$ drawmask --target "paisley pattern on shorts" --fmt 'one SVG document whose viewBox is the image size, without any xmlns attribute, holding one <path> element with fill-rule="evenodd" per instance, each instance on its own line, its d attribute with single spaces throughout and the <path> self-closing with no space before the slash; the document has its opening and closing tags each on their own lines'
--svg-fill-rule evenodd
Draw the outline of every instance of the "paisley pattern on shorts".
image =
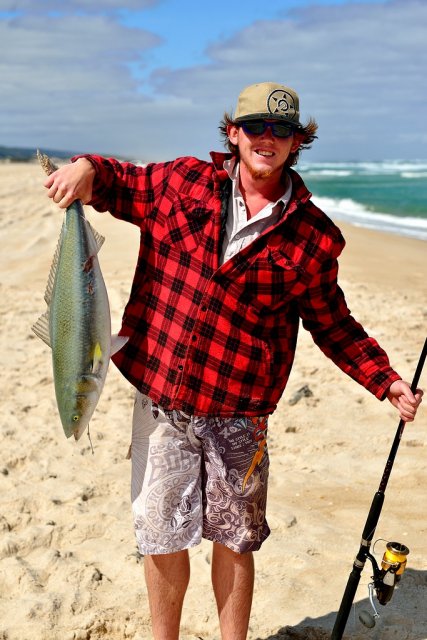
<svg viewBox="0 0 427 640">
<path fill-rule="evenodd" d="M 224 544 L 239 553 L 258 549 L 270 532 L 265 519 L 267 484 L 269 463 L 266 442 L 267 418 L 213 418 L 191 417 L 179 411 L 164 411 L 138 392 L 135 403 L 132 440 L 132 501 L 136 538 L 140 552 L 145 555 L 175 552 L 199 544 L 202 537 Z"/>
<path fill-rule="evenodd" d="M 241 553 L 258 549 L 269 534 L 270 530 L 266 522 L 266 501 L 269 463 L 266 445 L 258 464 L 253 465 L 252 473 L 248 476 L 244 487 L 245 478 L 259 450 L 255 434 L 259 418 L 227 418 L 207 419 L 203 418 L 194 418 L 194 431 L 203 442 L 205 475 L 203 537 L 225 544 L 234 551 Z M 266 418 L 265 420 L 264 436 L 266 432 Z"/>
</svg>

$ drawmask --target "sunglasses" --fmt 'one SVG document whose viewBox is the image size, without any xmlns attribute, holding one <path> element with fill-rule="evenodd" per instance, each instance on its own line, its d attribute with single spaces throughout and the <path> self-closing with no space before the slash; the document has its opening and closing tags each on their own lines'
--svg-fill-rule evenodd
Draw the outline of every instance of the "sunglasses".
<svg viewBox="0 0 427 640">
<path fill-rule="evenodd" d="M 256 136 L 264 134 L 267 129 L 271 130 L 273 136 L 284 139 L 290 137 L 294 132 L 295 128 L 291 125 L 285 123 L 281 123 L 276 121 L 272 122 L 268 122 L 264 120 L 250 120 L 239 123 L 245 133 L 247 134 Z"/>
</svg>

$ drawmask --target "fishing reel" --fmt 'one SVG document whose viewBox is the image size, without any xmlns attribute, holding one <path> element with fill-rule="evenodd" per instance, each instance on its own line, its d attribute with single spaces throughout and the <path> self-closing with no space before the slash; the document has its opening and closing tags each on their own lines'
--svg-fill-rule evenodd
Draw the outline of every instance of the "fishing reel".
<svg viewBox="0 0 427 640">
<path fill-rule="evenodd" d="M 380 617 L 374 603 L 374 590 L 379 603 L 384 606 L 391 600 L 396 585 L 401 579 L 401 577 L 406 567 L 409 550 L 405 545 L 397 542 L 388 542 L 380 566 L 372 554 L 368 553 L 366 558 L 370 560 L 373 569 L 372 582 L 368 585 L 370 602 L 374 613 L 373 615 L 364 609 L 359 616 L 360 622 L 368 628 L 374 628 L 376 620 Z"/>
</svg>

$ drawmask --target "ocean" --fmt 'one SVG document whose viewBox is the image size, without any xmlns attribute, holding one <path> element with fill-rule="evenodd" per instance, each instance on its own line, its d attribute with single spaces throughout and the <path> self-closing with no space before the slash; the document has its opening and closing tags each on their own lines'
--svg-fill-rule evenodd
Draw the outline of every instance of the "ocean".
<svg viewBox="0 0 427 640">
<path fill-rule="evenodd" d="M 385 231 L 427 241 L 427 161 L 402 161 L 396 160 L 379 162 L 355 162 L 311 163 L 300 161 L 296 169 L 313 195 L 313 201 L 334 220 L 342 220 L 354 225 Z"/>
</svg>

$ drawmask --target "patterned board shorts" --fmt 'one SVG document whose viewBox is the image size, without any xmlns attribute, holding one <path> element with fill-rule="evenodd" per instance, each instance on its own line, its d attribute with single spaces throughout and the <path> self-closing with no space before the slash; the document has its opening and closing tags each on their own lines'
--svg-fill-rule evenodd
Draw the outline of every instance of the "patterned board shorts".
<svg viewBox="0 0 427 640">
<path fill-rule="evenodd" d="M 266 442 L 267 428 L 267 417 L 211 418 L 189 416 L 179 411 L 164 411 L 145 396 L 137 392 L 135 400 L 131 449 L 132 469 L 131 495 L 136 537 L 140 554 L 147 555 L 176 552 L 199 544 L 202 538 L 221 543 L 238 553 L 257 550 L 270 533 L 265 517 L 269 461 Z"/>
</svg>

